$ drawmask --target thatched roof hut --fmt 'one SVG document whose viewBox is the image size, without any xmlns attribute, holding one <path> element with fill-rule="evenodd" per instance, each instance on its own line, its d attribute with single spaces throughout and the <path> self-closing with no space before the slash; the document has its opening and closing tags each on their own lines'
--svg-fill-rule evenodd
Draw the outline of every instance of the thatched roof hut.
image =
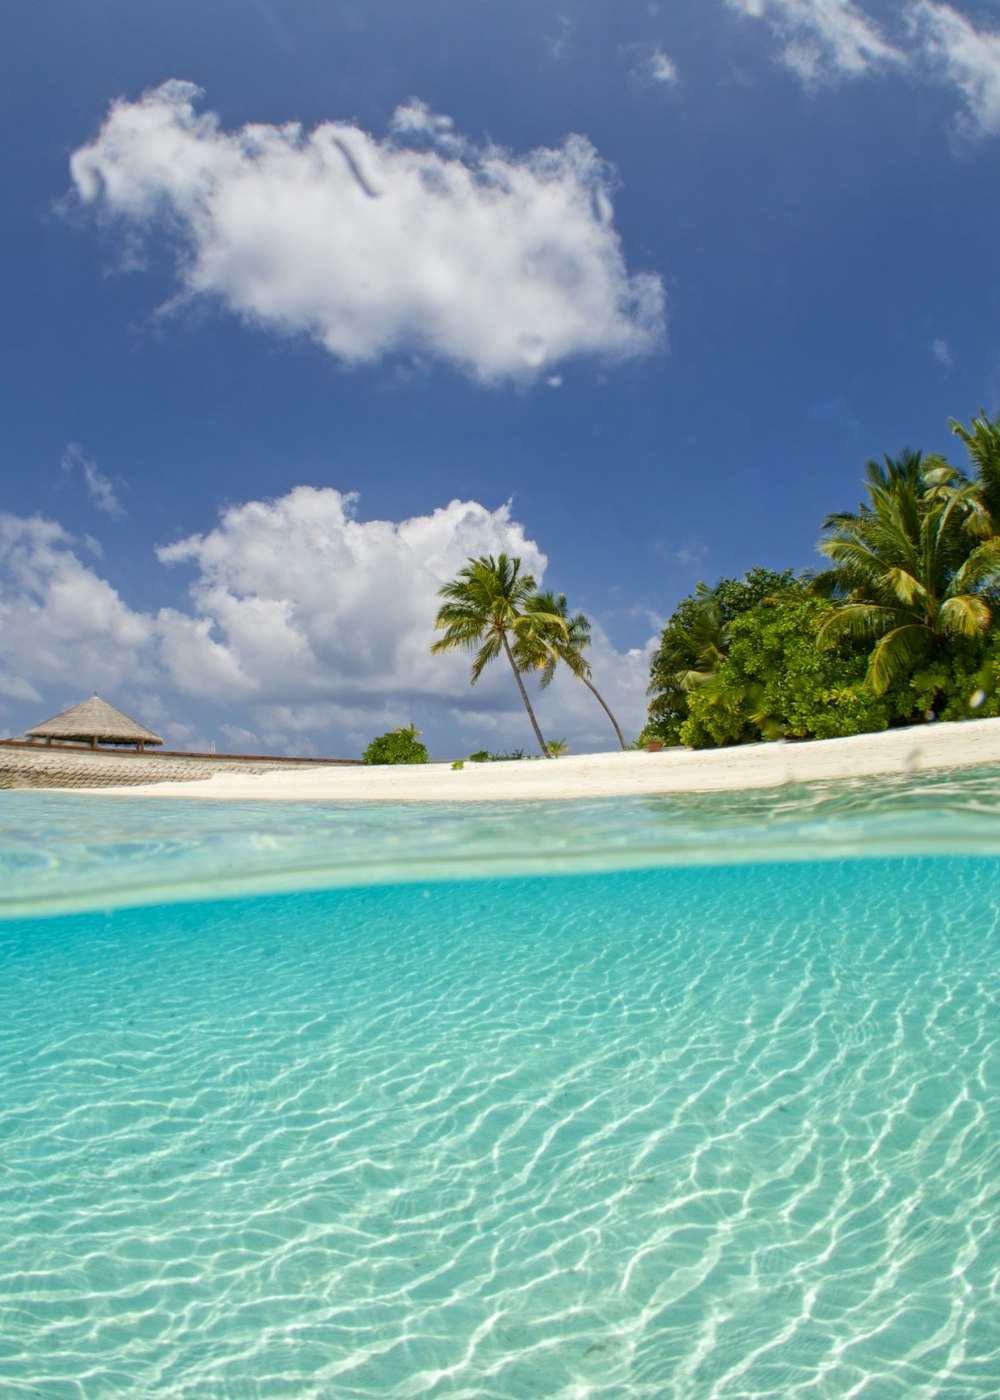
<svg viewBox="0 0 1000 1400">
<path fill-rule="evenodd" d="M 99 744 L 135 746 L 141 752 L 146 745 L 163 745 L 163 740 L 147 728 L 114 708 L 95 694 L 82 703 L 26 732 L 30 738 L 44 738 L 49 744 L 54 739 L 88 741 L 93 749 Z"/>
</svg>

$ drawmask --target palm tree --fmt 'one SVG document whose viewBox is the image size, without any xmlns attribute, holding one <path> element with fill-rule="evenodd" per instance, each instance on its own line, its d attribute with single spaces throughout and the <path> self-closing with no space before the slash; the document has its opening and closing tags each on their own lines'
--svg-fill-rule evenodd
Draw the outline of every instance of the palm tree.
<svg viewBox="0 0 1000 1400">
<path fill-rule="evenodd" d="M 826 518 L 827 534 L 818 547 L 836 566 L 816 581 L 818 589 L 838 596 L 838 606 L 819 629 L 817 644 L 830 647 L 843 635 L 873 639 L 876 644 L 869 658 L 867 681 L 876 694 L 884 694 L 895 680 L 932 651 L 962 637 L 978 639 L 991 623 L 991 611 L 982 594 L 1000 578 L 1000 538 L 992 537 L 992 524 L 976 485 L 941 459 L 903 451 L 898 458 L 866 464 L 866 482 L 870 500 L 855 513 L 837 513 Z"/>
<path fill-rule="evenodd" d="M 685 659 L 688 663 L 679 667 L 675 679 L 683 690 L 688 692 L 710 681 L 727 654 L 729 643 L 729 625 L 724 619 L 715 590 L 700 582 L 696 586 L 690 619 L 686 628 L 681 629 L 682 643 L 688 653 Z"/>
<path fill-rule="evenodd" d="M 541 689 L 547 688 L 553 679 L 558 661 L 565 663 L 574 676 L 585 684 L 604 709 L 614 728 L 622 749 L 627 746 L 615 716 L 592 682 L 590 666 L 581 653 L 591 644 L 591 629 L 587 617 L 580 611 L 568 617 L 566 596 L 562 594 L 555 595 L 551 592 L 537 592 L 532 600 L 534 610 L 543 619 L 547 617 L 554 620 L 533 629 L 526 629 L 518 638 L 514 650 L 515 660 L 521 670 L 538 670 Z"/>
<path fill-rule="evenodd" d="M 963 442 L 976 469 L 980 496 L 994 523 L 995 530 L 1000 531 L 1000 419 L 990 419 L 984 409 L 980 409 L 980 418 L 973 418 L 970 429 L 952 419 L 950 425 L 952 432 Z"/>
<path fill-rule="evenodd" d="M 675 743 L 680 741 L 680 729 L 689 716 L 688 697 L 695 688 L 711 682 L 728 653 L 731 623 L 743 614 L 768 604 L 787 593 L 800 591 L 804 585 L 790 570 L 779 572 L 755 566 L 739 578 L 720 578 L 712 588 L 699 581 L 695 593 L 682 600 L 663 628 L 659 645 L 650 658 L 650 682 L 646 693 L 651 697 L 645 734 Z"/>
<path fill-rule="evenodd" d="M 533 711 L 511 648 L 510 637 L 516 642 L 531 633 L 565 629 L 565 623 L 559 616 L 545 613 L 539 605 L 534 576 L 521 573 L 519 558 L 502 553 L 498 557 L 484 556 L 470 560 L 457 576 L 438 591 L 444 601 L 438 611 L 434 627 L 445 632 L 431 647 L 434 654 L 456 650 L 475 650 L 470 683 L 474 685 L 487 665 L 503 653 L 507 656 L 540 748 L 549 757 L 546 745 Z"/>
</svg>

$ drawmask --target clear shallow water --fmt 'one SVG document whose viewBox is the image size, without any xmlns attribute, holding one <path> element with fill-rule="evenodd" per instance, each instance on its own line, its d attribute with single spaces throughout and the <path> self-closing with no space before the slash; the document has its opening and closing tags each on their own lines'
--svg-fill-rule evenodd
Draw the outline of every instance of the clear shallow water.
<svg viewBox="0 0 1000 1400">
<path fill-rule="evenodd" d="M 1000 876 L 987 780 L 970 774 L 918 788 L 842 789 L 663 807 L 610 803 L 564 813 L 558 839 L 541 808 L 448 812 L 327 811 L 316 841 L 339 840 L 338 869 L 353 855 L 360 880 L 379 845 L 398 842 L 412 880 L 191 903 L 120 906 L 0 924 L 0 1395 L 53 1397 L 497 1397 L 988 1396 L 1000 1390 Z M 29 797 L 35 823 L 52 822 L 46 881 L 77 880 L 66 897 L 88 903 L 99 850 L 109 870 L 134 851 L 148 891 L 211 878 L 210 853 L 238 859 L 270 833 L 283 856 L 295 815 L 212 807 L 192 823 L 188 803 L 147 805 L 136 835 L 136 804 L 14 794 L 2 805 L 8 834 Z M 664 846 L 661 868 L 548 875 L 538 844 L 573 838 L 569 854 L 647 832 L 652 820 Z M 476 880 L 467 842 L 497 843 L 504 833 L 535 874 Z M 419 844 L 441 847 L 431 869 L 460 865 L 463 878 L 418 879 Z M 980 855 L 905 855 L 934 832 L 948 851 L 967 843 Z M 86 811 L 87 856 L 72 860 L 71 828 Z M 850 840 L 876 858 L 813 858 Z M 707 845 L 743 858 L 697 865 Z"/>
<path fill-rule="evenodd" d="M 34 792 L 0 792 L 0 917 L 302 889 L 502 875 L 903 855 L 1000 855 L 1000 770 L 983 769 L 766 789 L 746 792 L 593 801 L 439 805 L 299 802 L 217 802 Z"/>
</svg>

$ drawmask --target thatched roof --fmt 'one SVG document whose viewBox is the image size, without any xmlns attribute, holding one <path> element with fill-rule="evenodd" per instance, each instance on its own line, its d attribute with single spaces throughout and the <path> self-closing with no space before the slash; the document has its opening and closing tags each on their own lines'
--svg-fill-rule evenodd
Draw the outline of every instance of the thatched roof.
<svg viewBox="0 0 1000 1400">
<path fill-rule="evenodd" d="M 147 728 L 114 708 L 95 694 L 82 703 L 26 732 L 28 737 L 37 738 L 89 741 L 93 744 L 161 745 L 164 741 Z"/>
</svg>

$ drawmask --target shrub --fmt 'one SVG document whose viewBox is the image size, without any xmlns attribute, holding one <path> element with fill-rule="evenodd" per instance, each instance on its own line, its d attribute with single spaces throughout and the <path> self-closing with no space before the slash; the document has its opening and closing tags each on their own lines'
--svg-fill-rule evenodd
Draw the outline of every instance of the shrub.
<svg viewBox="0 0 1000 1400">
<path fill-rule="evenodd" d="M 412 726 L 407 728 L 394 730 L 373 739 L 364 752 L 362 761 L 366 764 L 401 764 L 424 763 L 428 762 L 428 750 L 415 736 Z"/>
<path fill-rule="evenodd" d="M 894 715 L 889 697 L 876 697 L 863 683 L 868 660 L 863 646 L 843 638 L 838 649 L 818 650 L 815 632 L 831 604 L 799 594 L 787 595 L 734 619 L 728 653 L 710 680 L 688 693 L 689 714 L 681 728 L 681 741 L 698 749 L 778 738 L 820 739 L 885 729 Z"/>
<path fill-rule="evenodd" d="M 693 742 L 680 732 L 690 713 L 691 689 L 684 676 L 714 668 L 727 652 L 733 621 L 749 612 L 754 613 L 778 595 L 803 592 L 804 584 L 788 570 L 780 572 L 754 567 L 740 579 L 722 578 L 710 589 L 699 583 L 697 592 L 681 601 L 661 632 L 660 645 L 651 658 L 648 718 L 637 743 L 642 748 L 648 740 L 659 740 L 668 745 Z M 700 731 L 699 723 L 692 727 Z"/>
</svg>

